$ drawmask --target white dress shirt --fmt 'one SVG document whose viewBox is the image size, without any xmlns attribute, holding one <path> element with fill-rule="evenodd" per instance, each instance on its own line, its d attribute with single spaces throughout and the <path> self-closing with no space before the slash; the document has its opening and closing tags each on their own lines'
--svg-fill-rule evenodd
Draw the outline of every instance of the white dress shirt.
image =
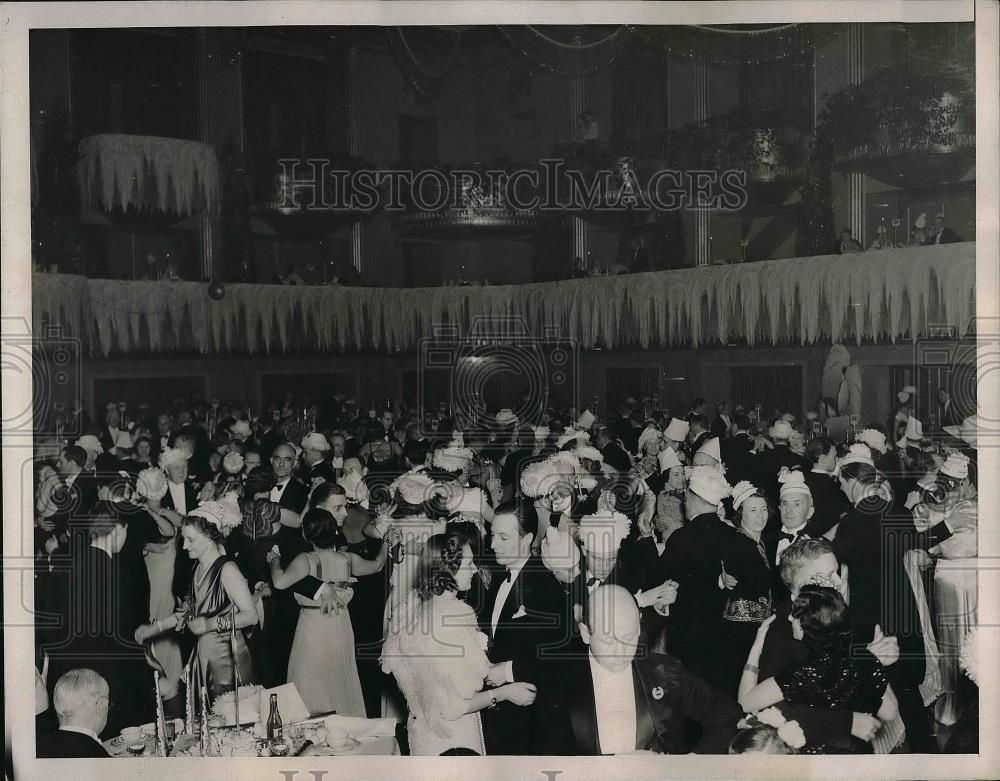
<svg viewBox="0 0 1000 781">
<path fill-rule="evenodd" d="M 509 568 L 509 578 L 502 581 L 498 589 L 495 602 L 492 613 L 491 620 L 492 635 L 495 635 L 500 616 L 508 596 L 521 570 L 527 561 L 527 557 L 523 560 Z"/>
<path fill-rule="evenodd" d="M 132 447 L 132 439 L 130 434 L 126 431 L 110 427 L 108 429 L 113 445 L 112 451 L 119 449 L 127 450 Z"/>
<path fill-rule="evenodd" d="M 596 725 L 601 753 L 607 755 L 631 752 L 636 749 L 636 710 L 633 678 L 631 664 L 619 672 L 613 672 L 603 667 L 592 655 L 588 655 L 595 699 Z"/>
<path fill-rule="evenodd" d="M 776 550 L 775 561 L 775 565 L 779 564 L 782 553 L 803 535 L 805 524 L 796 529 L 789 529 L 784 526 L 781 527 L 781 533 L 789 534 L 793 535 L 794 540 L 779 539 Z"/>
<path fill-rule="evenodd" d="M 277 484 L 271 489 L 269 499 L 273 502 L 280 502 L 281 498 L 286 487 L 290 481 L 291 475 L 283 481 Z"/>
<path fill-rule="evenodd" d="M 168 488 L 174 507 L 175 511 L 182 515 L 186 515 L 188 511 L 186 504 L 186 487 L 184 483 L 175 483 L 169 480 L 167 482 Z"/>
</svg>

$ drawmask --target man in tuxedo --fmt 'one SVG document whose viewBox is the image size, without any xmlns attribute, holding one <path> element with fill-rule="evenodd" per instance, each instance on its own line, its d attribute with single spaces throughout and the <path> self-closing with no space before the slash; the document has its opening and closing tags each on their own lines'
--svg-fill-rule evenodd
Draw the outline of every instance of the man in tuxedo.
<svg viewBox="0 0 1000 781">
<path fill-rule="evenodd" d="M 62 483 L 56 490 L 56 494 L 53 498 L 59 510 L 51 519 L 56 535 L 65 533 L 70 515 L 87 515 L 98 500 L 98 488 L 95 473 L 85 471 L 88 460 L 88 454 L 81 446 L 71 445 L 62 449 L 56 466 Z"/>
<path fill-rule="evenodd" d="M 628 539 L 630 523 L 629 518 L 621 512 L 598 509 L 596 513 L 582 517 L 579 522 L 579 534 L 583 559 L 578 581 L 570 590 L 582 610 L 586 611 L 589 598 L 601 585 L 619 585 L 632 594 L 640 611 L 643 644 L 648 647 L 654 647 L 665 629 L 665 617 L 677 596 L 677 583 L 667 578 L 652 532 L 652 524 L 644 517 L 639 538 Z"/>
<path fill-rule="evenodd" d="M 108 682 L 90 668 L 79 668 L 68 671 L 60 677 L 55 686 L 53 698 L 53 706 L 59 722 L 59 728 L 39 741 L 36 752 L 38 758 L 101 758 L 110 756 L 100 740 L 99 735 L 105 728 L 111 703 Z"/>
<path fill-rule="evenodd" d="M 603 426 L 598 428 L 596 435 L 597 448 L 601 451 L 604 463 L 621 473 L 626 473 L 632 467 L 632 460 L 618 439 L 613 438 L 610 430 Z"/>
<path fill-rule="evenodd" d="M 756 454 L 754 458 L 754 465 L 756 473 L 756 483 L 764 490 L 773 507 L 779 502 L 779 486 L 776 477 L 783 467 L 791 469 L 796 467 L 805 468 L 805 461 L 790 450 L 789 441 L 793 431 L 792 426 L 788 421 L 779 418 L 769 430 L 768 434 L 773 444 L 772 448 Z"/>
<path fill-rule="evenodd" d="M 666 754 L 705 753 L 724 754 L 742 713 L 734 700 L 688 672 L 677 660 L 667 655 L 639 653 L 640 617 L 634 598 L 620 586 L 603 585 L 592 594 L 585 623 L 579 625 L 582 643 L 576 647 L 578 652 L 554 669 L 551 684 L 539 692 L 535 710 L 542 725 L 538 755 L 608 755 L 647 751 Z M 688 740 L 686 726 L 688 720 L 701 724 L 701 738 L 692 746 Z"/>
<path fill-rule="evenodd" d="M 198 506 L 198 492 L 194 478 L 189 477 L 189 456 L 187 451 L 176 447 L 165 450 L 160 457 L 160 467 L 167 473 L 167 492 L 161 500 L 161 507 L 176 513 L 182 518 Z M 174 569 L 172 580 L 173 593 L 176 598 L 184 599 L 190 590 L 195 563 L 183 549 L 183 538 L 178 534 L 175 542 Z"/>
<path fill-rule="evenodd" d="M 801 471 L 783 468 L 777 478 L 779 486 L 779 513 L 781 524 L 779 529 L 765 529 L 762 539 L 772 572 L 772 597 L 775 602 L 788 597 L 788 591 L 779 574 L 779 566 L 783 552 L 799 539 L 821 537 L 815 530 L 821 526 L 813 527 L 814 506 L 810 490 Z"/>
<path fill-rule="evenodd" d="M 192 482 L 196 490 L 200 491 L 204 484 L 212 480 L 212 471 L 209 465 L 209 457 L 207 440 L 204 448 L 199 444 L 200 440 L 198 433 L 205 434 L 200 427 L 190 426 L 175 434 L 173 447 L 187 453 L 188 477 Z"/>
<path fill-rule="evenodd" d="M 710 433 L 721 440 L 725 440 L 729 438 L 732 425 L 732 420 L 729 414 L 729 405 L 725 402 L 719 402 L 716 407 L 716 417 L 712 422 L 710 428 Z"/>
<path fill-rule="evenodd" d="M 173 421 L 170 413 L 161 413 L 156 420 L 156 433 L 153 439 L 154 446 L 152 454 L 154 462 L 158 462 L 159 455 L 170 447 L 173 434 Z"/>
<path fill-rule="evenodd" d="M 814 509 L 814 514 L 808 525 L 810 535 L 815 536 L 824 536 L 839 523 L 841 516 L 851 507 L 833 474 L 836 465 L 837 451 L 833 441 L 826 437 L 818 437 L 811 440 L 806 446 L 806 459 L 812 468 L 804 475 L 805 483 L 809 489 Z"/>
<path fill-rule="evenodd" d="M 279 547 L 281 567 L 286 570 L 297 555 L 310 549 L 300 532 L 301 518 L 308 500 L 308 489 L 292 475 L 296 459 L 295 449 L 290 443 L 284 442 L 275 448 L 271 457 L 271 467 L 276 481 L 270 491 L 269 500 L 279 505 L 281 524 L 276 535 L 276 543 Z M 275 590 L 265 602 L 264 630 L 269 648 L 269 686 L 286 682 L 288 662 L 299 613 L 299 606 L 294 597 L 295 589 Z"/>
<path fill-rule="evenodd" d="M 108 684 L 115 705 L 105 728 L 110 736 L 125 726 L 140 723 L 151 692 L 143 648 L 134 641 L 136 618 L 142 605 L 137 606 L 135 589 L 130 587 L 127 566 L 120 555 L 128 535 L 128 515 L 116 513 L 109 506 L 99 503 L 88 517 L 74 517 L 71 525 L 69 546 L 71 557 L 67 610 L 60 638 L 44 648 L 50 659 L 49 681 L 57 681 L 65 672 L 85 666 L 99 673 Z"/>
<path fill-rule="evenodd" d="M 132 439 L 128 431 L 120 429 L 121 417 L 117 404 L 109 401 L 105 410 L 104 422 L 99 426 L 98 436 L 105 453 L 109 453 L 117 458 L 123 457 L 126 451 L 132 447 Z"/>
<path fill-rule="evenodd" d="M 946 426 L 959 426 L 962 421 L 962 417 L 960 413 L 956 408 L 951 398 L 950 392 L 944 388 L 939 388 L 937 393 L 938 399 L 938 408 L 937 413 L 938 427 L 942 429 Z"/>
<path fill-rule="evenodd" d="M 731 495 L 731 489 L 725 478 L 713 466 L 697 466 L 692 468 L 685 500 L 689 521 L 671 534 L 666 543 L 662 559 L 665 574 L 678 584 L 676 601 L 670 610 L 669 635 L 671 652 L 694 674 L 709 682 L 718 674 L 719 662 L 715 658 L 721 630 L 725 593 L 719 586 L 725 541 L 734 530 L 719 518 L 719 507 L 723 499 Z"/>
<path fill-rule="evenodd" d="M 752 482 L 754 463 L 753 447 L 754 443 L 749 433 L 750 423 L 749 417 L 740 411 L 733 418 L 734 433 L 732 437 L 720 441 L 722 460 L 727 470 L 727 477 L 731 483 L 735 484 L 742 480 L 748 480 Z"/>
<path fill-rule="evenodd" d="M 480 625 L 490 642 L 489 655 L 491 662 L 504 665 L 499 672 L 491 675 L 489 682 L 495 686 L 516 682 L 532 683 L 539 688 L 544 686 L 542 671 L 560 648 L 571 627 L 562 588 L 538 557 L 530 553 L 538 527 L 538 517 L 531 502 L 511 502 L 500 506 L 495 513 L 491 527 L 491 546 L 501 570 L 494 576 L 479 615 Z M 536 728 L 533 707 L 504 702 L 482 713 L 487 755 L 535 755 L 535 737 L 542 727 Z"/>
<path fill-rule="evenodd" d="M 301 442 L 302 451 L 299 469 L 299 479 L 307 488 L 311 487 L 314 479 L 319 479 L 326 482 L 335 482 L 334 471 L 329 457 L 331 446 L 326 437 L 321 433 L 314 431 L 305 436 Z"/>
<path fill-rule="evenodd" d="M 789 597 L 777 603 L 776 618 L 768 628 L 759 662 L 759 680 L 766 680 L 805 660 L 809 653 L 808 647 L 794 637 L 789 617 L 792 600 L 806 583 L 835 587 L 847 596 L 848 583 L 840 577 L 840 568 L 831 543 L 824 539 L 801 538 L 783 552 L 779 573 Z M 850 750 L 864 749 L 863 744 L 871 742 L 881 727 L 880 721 L 870 714 L 838 709 L 830 709 L 781 703 L 778 707 L 788 719 L 798 721 L 806 736 L 807 743 L 831 745 Z M 885 636 L 878 632 L 866 649 L 858 649 L 858 653 L 868 652 L 887 667 L 895 664 L 899 656 L 899 646 L 895 638 Z"/>
</svg>

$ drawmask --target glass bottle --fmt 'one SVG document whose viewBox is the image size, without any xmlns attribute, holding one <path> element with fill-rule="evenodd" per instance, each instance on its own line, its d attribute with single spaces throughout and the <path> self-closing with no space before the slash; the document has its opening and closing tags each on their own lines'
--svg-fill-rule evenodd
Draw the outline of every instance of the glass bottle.
<svg viewBox="0 0 1000 781">
<path fill-rule="evenodd" d="M 278 701 L 277 694 L 273 693 L 270 696 L 270 710 L 267 722 L 267 739 L 273 741 L 280 740 L 283 726 L 278 706 Z"/>
</svg>

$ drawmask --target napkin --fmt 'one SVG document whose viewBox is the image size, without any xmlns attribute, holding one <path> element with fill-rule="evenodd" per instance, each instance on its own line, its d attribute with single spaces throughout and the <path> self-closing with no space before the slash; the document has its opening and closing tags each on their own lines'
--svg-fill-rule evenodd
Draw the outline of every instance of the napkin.
<svg viewBox="0 0 1000 781">
<path fill-rule="evenodd" d="M 395 736 L 396 720 L 392 718 L 375 718 L 371 719 L 359 717 L 336 715 L 327 716 L 324 721 L 324 725 L 330 734 L 342 733 L 354 738 L 375 737 L 386 737 Z"/>
</svg>

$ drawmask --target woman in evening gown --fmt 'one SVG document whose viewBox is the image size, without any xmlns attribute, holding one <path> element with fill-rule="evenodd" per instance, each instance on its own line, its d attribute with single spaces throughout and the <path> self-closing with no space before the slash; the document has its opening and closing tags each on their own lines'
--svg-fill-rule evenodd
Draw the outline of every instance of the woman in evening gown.
<svg viewBox="0 0 1000 781">
<path fill-rule="evenodd" d="M 272 582 L 276 589 L 287 589 L 308 575 L 315 577 L 334 589 L 335 598 L 333 608 L 327 611 L 319 601 L 295 593 L 295 598 L 301 608 L 288 665 L 288 680 L 295 684 L 310 714 L 334 712 L 343 715 L 366 717 L 366 710 L 355 657 L 355 637 L 347 605 L 353 597 L 352 583 L 354 576 L 372 575 L 382 570 L 386 559 L 386 545 L 384 541 L 375 560 L 368 561 L 355 554 L 339 551 L 335 548 L 340 539 L 336 516 L 346 516 L 346 496 L 341 486 L 329 485 L 333 490 L 326 503 L 332 510 L 317 508 L 307 511 L 302 520 L 302 535 L 314 548 L 295 557 L 286 569 L 281 568 L 279 552 L 268 553 Z"/>
<path fill-rule="evenodd" d="M 470 606 L 460 600 L 457 595 L 470 589 L 476 571 L 471 547 L 458 535 L 436 535 L 427 540 L 420 558 L 415 588 L 410 590 L 393 615 L 383 647 L 382 668 L 394 676 L 406 700 L 409 711 L 407 727 L 411 755 L 436 756 L 453 749 L 466 749 L 484 755 L 485 748 L 479 711 L 501 701 L 528 703 L 535 698 L 530 685 L 518 682 L 483 691 L 483 683 L 493 668 L 486 654 L 487 638 L 479 629 L 476 614 Z"/>
<path fill-rule="evenodd" d="M 806 658 L 775 676 L 758 683 L 757 669 L 767 630 L 773 618 L 762 624 L 747 659 L 739 689 L 739 703 L 749 713 L 756 713 L 780 702 L 830 709 L 840 709 L 870 714 L 884 723 L 894 720 L 898 714 L 898 703 L 881 664 L 875 657 L 854 647 L 845 600 L 837 589 L 825 586 L 805 585 L 794 600 L 789 618 L 795 639 L 803 642 L 809 651 Z M 800 753 L 839 753 L 832 746 L 807 744 Z"/>
<path fill-rule="evenodd" d="M 207 685 L 209 697 L 213 701 L 220 694 L 252 682 L 252 664 L 243 631 L 257 623 L 258 617 L 246 580 L 235 563 L 221 551 L 221 545 L 225 538 L 243 520 L 235 497 L 226 496 L 222 500 L 205 502 L 185 517 L 182 526 L 183 548 L 190 558 L 197 561 L 186 603 L 183 608 L 172 616 L 140 627 L 136 632 L 137 641 L 142 642 L 173 629 L 190 631 L 196 640 L 192 658 Z"/>
</svg>

